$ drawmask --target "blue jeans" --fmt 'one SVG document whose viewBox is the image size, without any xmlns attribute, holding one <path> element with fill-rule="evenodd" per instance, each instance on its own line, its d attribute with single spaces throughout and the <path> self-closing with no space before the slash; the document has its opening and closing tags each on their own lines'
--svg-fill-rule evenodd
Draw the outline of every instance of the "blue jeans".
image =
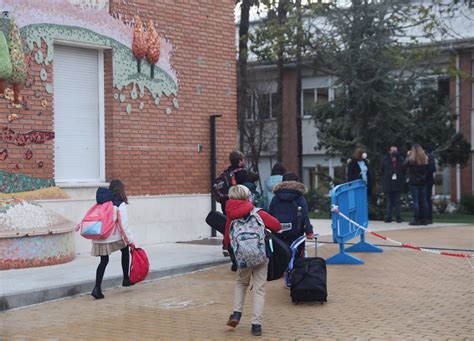
<svg viewBox="0 0 474 341">
<path fill-rule="evenodd" d="M 387 206 L 386 219 L 390 221 L 392 220 L 392 212 L 394 208 L 396 217 L 397 220 L 401 220 L 400 211 L 400 198 L 401 192 L 388 192 L 386 193 L 387 199 Z"/>
<path fill-rule="evenodd" d="M 431 221 L 432 221 L 433 217 L 432 219 L 432 195 L 433 183 L 426 185 L 426 190 L 427 208 L 427 214 L 426 218 Z"/>
<path fill-rule="evenodd" d="M 414 218 L 416 222 L 420 222 L 427 219 L 427 209 L 428 207 L 426 193 L 426 186 L 421 186 L 411 185 L 410 188 L 412 197 L 414 214 Z"/>
</svg>

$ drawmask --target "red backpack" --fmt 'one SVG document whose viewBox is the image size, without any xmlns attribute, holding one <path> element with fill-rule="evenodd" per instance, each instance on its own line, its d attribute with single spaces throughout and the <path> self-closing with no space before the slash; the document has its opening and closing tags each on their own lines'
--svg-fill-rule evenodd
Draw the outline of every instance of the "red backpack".
<svg viewBox="0 0 474 341">
<path fill-rule="evenodd" d="M 87 212 L 85 216 L 82 220 L 76 227 L 76 231 L 80 230 L 80 235 L 87 239 L 99 240 L 108 238 L 112 233 L 116 226 L 115 222 L 113 219 L 113 209 L 114 211 L 113 202 L 109 201 L 102 204 L 96 204 Z"/>
<path fill-rule="evenodd" d="M 132 248 L 130 252 L 131 252 L 132 258 L 130 273 L 130 282 L 135 283 L 142 281 L 146 278 L 149 271 L 149 261 L 146 253 L 144 249 L 138 248 Z"/>
</svg>

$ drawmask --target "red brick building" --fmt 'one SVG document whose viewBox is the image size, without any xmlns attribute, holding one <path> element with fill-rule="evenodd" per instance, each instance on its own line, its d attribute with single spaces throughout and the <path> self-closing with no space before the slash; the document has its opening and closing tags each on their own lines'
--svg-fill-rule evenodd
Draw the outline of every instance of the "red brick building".
<svg viewBox="0 0 474 341">
<path fill-rule="evenodd" d="M 93 191 L 81 192 L 85 188 L 93 189 L 115 178 L 124 179 L 128 193 L 139 198 L 143 196 L 170 195 L 183 214 L 203 216 L 210 206 L 210 115 L 222 115 L 217 122 L 218 169 L 226 166 L 228 153 L 236 146 L 236 90 L 234 1 L 146 0 L 56 0 L 34 1 L 0 0 L 2 30 L 9 43 L 12 19 L 21 33 L 28 68 L 26 79 L 20 82 L 20 97 L 16 104 L 12 94 L 13 80 L 6 79 L 7 91 L 0 96 L 0 168 L 3 192 L 18 192 L 52 184 L 65 188 L 74 197 L 91 199 Z M 142 36 L 142 51 L 147 54 L 139 61 L 133 44 L 136 33 Z M 201 224 L 200 236 L 208 233 L 208 227 L 189 218 L 188 224 Z M 64 214 L 65 207 L 55 203 L 57 210 Z M 11 57 L 12 64 L 20 60 L 17 55 Z M 158 62 L 148 60 L 158 54 Z M 69 218 L 78 219 L 79 212 Z M 149 226 L 156 222 L 146 221 Z M 175 215 L 179 213 L 161 212 Z"/>
<path fill-rule="evenodd" d="M 167 40 L 173 49 L 170 55 L 169 65 L 175 70 L 177 92 L 172 95 L 153 96 L 146 88 L 142 96 L 129 96 L 134 87 L 133 83 L 118 90 L 114 83 L 112 55 L 115 49 L 108 44 L 102 46 L 96 42 L 60 39 L 54 38 L 53 46 L 61 49 L 63 63 L 80 63 L 69 56 L 83 51 L 101 54 L 98 68 L 103 71 L 96 102 L 103 106 L 102 145 L 99 155 L 103 168 L 94 179 L 83 179 L 79 176 L 64 174 L 68 169 L 58 178 L 55 154 L 58 153 L 57 139 L 61 134 L 55 130 L 55 118 L 58 114 L 56 92 L 60 91 L 58 82 L 81 82 L 77 78 L 80 74 L 61 74 L 62 80 L 58 81 L 55 76 L 55 57 L 48 63 L 38 63 L 38 49 L 46 56 L 50 47 L 43 43 L 39 49 L 36 43 L 31 50 L 25 50 L 29 62 L 28 77 L 22 87 L 20 104 L 18 108 L 2 96 L 0 103 L 1 125 L 19 134 L 35 131 L 55 132 L 56 138 L 40 144 L 15 145 L 5 138 L 0 142 L 2 150 L 7 149 L 8 156 L 0 163 L 0 169 L 13 173 L 19 173 L 37 178 L 55 179 L 60 186 L 62 182 L 103 182 L 115 178 L 125 179 L 129 192 L 135 195 L 153 194 L 208 193 L 210 185 L 209 174 L 209 116 L 218 113 L 223 115 L 218 121 L 219 167 L 223 167 L 228 152 L 235 147 L 236 139 L 227 131 L 236 131 L 235 65 L 233 1 L 202 1 L 198 4 L 192 1 L 157 1 L 149 0 L 131 1 L 112 0 L 99 2 L 110 15 L 124 22 L 124 31 L 133 33 L 133 18 L 138 14 L 145 25 L 151 18 L 160 37 Z M 26 13 L 12 1 L 0 1 L 0 9 L 9 11 L 9 16 L 15 18 L 22 33 L 30 21 L 30 28 L 38 23 L 38 18 L 26 18 L 28 11 L 47 10 L 48 1 L 25 1 L 20 5 L 27 8 Z M 45 20 L 44 24 L 58 24 L 55 16 L 68 14 L 57 10 L 49 15 L 40 16 Z M 76 14 L 84 16 L 81 21 L 86 29 L 95 29 L 86 26 L 88 19 L 91 25 L 96 17 L 86 18 L 89 12 L 78 7 Z M 62 91 L 60 96 L 72 96 L 69 100 L 73 102 L 78 93 L 66 93 Z M 71 129 L 69 139 L 73 139 L 82 132 Z M 9 121 L 7 116 L 15 112 L 17 119 Z M 55 91 L 47 91 L 44 82 L 53 87 Z M 43 82 L 41 73 L 43 69 L 47 73 Z M 33 157 L 25 156 L 29 149 Z M 70 7 L 64 4 L 63 8 L 66 12 Z M 131 112 L 127 112 L 127 105 L 131 105 Z M 50 6 L 56 6 L 57 1 L 52 1 Z M 119 95 L 125 95 L 126 99 L 122 101 Z M 91 90 L 86 96 L 95 95 Z M 198 145 L 202 145 L 202 151 L 198 151 Z M 72 86 L 70 90 L 81 90 Z M 160 104 L 154 105 L 157 98 Z"/>
</svg>

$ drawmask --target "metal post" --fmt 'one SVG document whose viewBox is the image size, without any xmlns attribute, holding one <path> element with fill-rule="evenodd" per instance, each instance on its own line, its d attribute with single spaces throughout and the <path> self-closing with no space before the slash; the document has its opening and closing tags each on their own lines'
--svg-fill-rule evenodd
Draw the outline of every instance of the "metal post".
<svg viewBox="0 0 474 341">
<path fill-rule="evenodd" d="M 216 177 L 216 160 L 217 156 L 216 147 L 216 118 L 220 117 L 223 115 L 216 114 L 210 116 L 210 161 L 211 187 Z M 216 202 L 215 198 L 211 194 L 211 209 L 214 213 L 216 210 Z M 216 232 L 215 228 L 212 228 L 211 235 L 212 237 L 216 237 Z"/>
</svg>

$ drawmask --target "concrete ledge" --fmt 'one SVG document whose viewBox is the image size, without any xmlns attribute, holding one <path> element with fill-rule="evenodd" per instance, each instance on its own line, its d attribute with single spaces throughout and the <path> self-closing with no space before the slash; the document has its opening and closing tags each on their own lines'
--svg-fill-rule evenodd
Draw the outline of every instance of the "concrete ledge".
<svg viewBox="0 0 474 341">
<path fill-rule="evenodd" d="M 0 299 L 0 312 L 8 310 L 45 302 L 77 295 L 82 294 L 90 293 L 95 284 L 94 280 L 83 281 L 83 282 L 36 290 L 4 295 Z M 185 265 L 181 266 L 164 268 L 160 270 L 151 270 L 147 277 L 147 281 L 151 281 L 166 277 L 180 275 L 229 263 L 229 258 L 225 258 L 214 261 L 200 262 Z M 114 276 L 110 278 L 104 278 L 102 287 L 105 289 L 111 289 L 121 287 L 122 281 L 122 276 Z"/>
</svg>

